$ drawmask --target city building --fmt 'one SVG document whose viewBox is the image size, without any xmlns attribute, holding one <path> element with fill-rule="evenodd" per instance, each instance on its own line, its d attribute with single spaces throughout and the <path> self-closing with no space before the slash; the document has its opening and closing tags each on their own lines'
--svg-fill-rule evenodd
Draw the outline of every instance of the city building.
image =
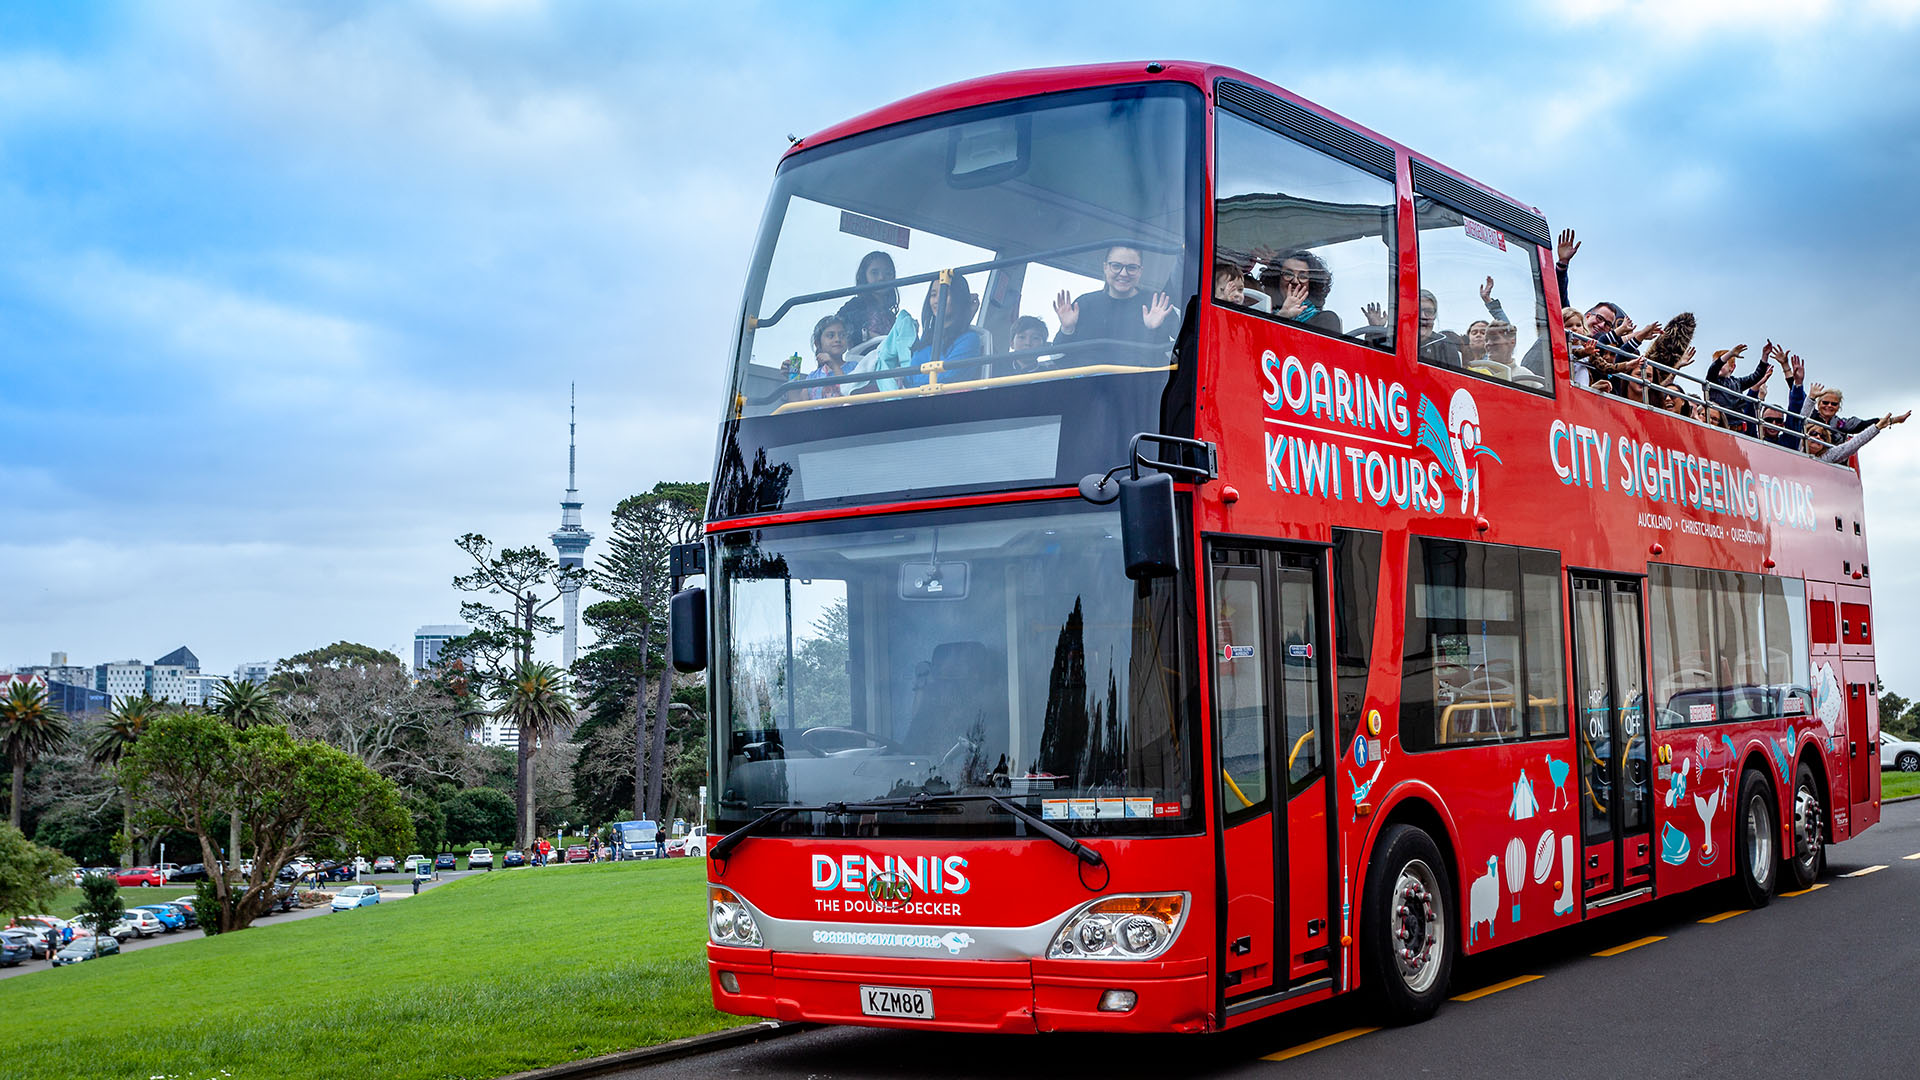
<svg viewBox="0 0 1920 1080">
<path fill-rule="evenodd" d="M 413 641 L 413 669 L 416 676 L 420 676 L 437 664 L 442 650 L 447 642 L 472 632 L 472 628 L 464 624 L 423 625 L 416 630 Z"/>
<path fill-rule="evenodd" d="M 49 682 L 56 681 L 83 687 L 91 686 L 94 681 L 93 670 L 90 666 L 69 664 L 67 652 L 53 651 L 50 664 L 28 666 L 17 669 L 19 673 L 39 676 Z"/>
<path fill-rule="evenodd" d="M 561 567 L 583 568 L 585 551 L 593 538 L 592 534 L 583 528 L 581 521 L 582 506 L 576 486 L 575 465 L 576 456 L 573 393 L 570 385 L 568 486 L 561 502 L 562 521 L 560 526 L 550 537 L 556 548 Z M 563 666 L 570 669 L 576 655 L 579 581 L 573 578 L 563 586 L 562 643 Z"/>
<path fill-rule="evenodd" d="M 274 665 L 273 661 L 262 660 L 243 662 L 234 669 L 233 678 L 235 682 L 246 681 L 263 686 L 272 675 Z"/>
<path fill-rule="evenodd" d="M 496 746 L 517 751 L 519 738 L 518 726 L 511 720 L 502 718 L 490 717 L 483 721 L 473 740 L 484 746 Z"/>
<path fill-rule="evenodd" d="M 181 700 L 190 706 L 201 707 L 211 705 L 218 693 L 219 687 L 226 677 L 215 674 L 194 672 L 184 676 L 185 695 Z"/>
<path fill-rule="evenodd" d="M 111 662 L 98 665 L 94 668 L 93 689 L 108 694 L 112 706 L 118 706 L 128 699 L 148 693 L 148 678 L 147 665 L 135 658 L 122 662 Z"/>
<path fill-rule="evenodd" d="M 186 646 L 181 646 L 157 660 L 147 668 L 147 692 L 157 700 L 194 704 L 198 704 L 197 700 L 190 700 L 186 676 L 199 674 L 199 660 Z"/>
<path fill-rule="evenodd" d="M 84 682 L 77 684 L 64 681 L 48 679 L 46 685 L 48 701 L 70 718 L 79 718 L 94 714 L 103 714 L 111 708 L 110 699 L 104 692 L 93 689 Z"/>
</svg>

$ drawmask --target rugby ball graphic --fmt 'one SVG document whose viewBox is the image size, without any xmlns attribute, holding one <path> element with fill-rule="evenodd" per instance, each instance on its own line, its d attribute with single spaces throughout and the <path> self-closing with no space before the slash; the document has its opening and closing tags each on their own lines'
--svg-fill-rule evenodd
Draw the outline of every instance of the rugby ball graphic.
<svg viewBox="0 0 1920 1080">
<path fill-rule="evenodd" d="M 1554 855 L 1555 833 L 1550 828 L 1541 835 L 1535 848 L 1533 862 L 1533 881 L 1537 884 L 1544 883 L 1551 874 L 1554 863 Z"/>
</svg>

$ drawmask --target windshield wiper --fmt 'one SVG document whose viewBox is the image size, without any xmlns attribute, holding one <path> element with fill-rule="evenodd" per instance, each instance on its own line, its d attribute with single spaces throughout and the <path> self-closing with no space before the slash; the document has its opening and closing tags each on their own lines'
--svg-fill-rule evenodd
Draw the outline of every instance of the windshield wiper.
<svg viewBox="0 0 1920 1080">
<path fill-rule="evenodd" d="M 1013 816 L 1044 837 L 1071 853 L 1082 862 L 1094 866 L 1104 866 L 1104 859 L 1098 852 L 1056 828 L 1026 808 L 1000 795 L 988 793 L 970 794 L 937 794 L 921 793 L 900 798 L 873 800 L 859 804 L 847 804 L 850 808 L 865 806 L 894 810 L 972 802 L 989 802 Z"/>
<path fill-rule="evenodd" d="M 1059 830 L 1029 810 L 1002 796 L 988 793 L 974 794 L 937 794 L 920 793 L 910 796 L 871 800 L 829 803 L 817 806 L 788 805 L 774 807 L 753 820 L 731 832 L 714 844 L 709 853 L 712 858 L 723 861 L 729 852 L 750 837 L 779 824 L 795 814 L 806 812 L 841 814 L 926 809 L 966 802 L 989 802 L 1019 820 L 1040 835 L 1066 850 L 1088 866 L 1104 866 L 1104 859 L 1097 851 Z"/>
</svg>

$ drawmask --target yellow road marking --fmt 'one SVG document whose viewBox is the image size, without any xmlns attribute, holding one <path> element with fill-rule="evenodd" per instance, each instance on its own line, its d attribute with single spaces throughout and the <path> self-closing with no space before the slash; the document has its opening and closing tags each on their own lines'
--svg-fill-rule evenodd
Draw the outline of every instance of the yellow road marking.
<svg viewBox="0 0 1920 1080">
<path fill-rule="evenodd" d="M 1649 936 L 1592 954 L 1597 957 L 1612 957 L 1634 949 L 1655 943 L 1667 939 L 1663 936 Z"/>
<path fill-rule="evenodd" d="M 1798 897 L 1828 887 L 1828 883 L 1821 882 L 1803 890 L 1778 894 L 1783 897 Z"/>
<path fill-rule="evenodd" d="M 1264 1056 L 1262 1060 L 1277 1061 L 1284 1061 L 1355 1038 L 1377 1031 L 1378 1027 L 1364 1027 L 1351 1029 L 1292 1047 L 1292 1048 Z"/>
<path fill-rule="evenodd" d="M 1886 864 L 1878 864 L 1842 875 L 1849 878 L 1862 877 L 1867 875 L 1887 868 Z"/>
<path fill-rule="evenodd" d="M 1747 909 L 1736 909 L 1698 920 L 1703 924 L 1714 924 L 1747 913 Z"/>
<path fill-rule="evenodd" d="M 1467 1002 L 1475 1000 L 1543 978 L 1539 975 L 1524 975 L 1454 997 L 1450 1000 L 1457 1002 Z"/>
</svg>

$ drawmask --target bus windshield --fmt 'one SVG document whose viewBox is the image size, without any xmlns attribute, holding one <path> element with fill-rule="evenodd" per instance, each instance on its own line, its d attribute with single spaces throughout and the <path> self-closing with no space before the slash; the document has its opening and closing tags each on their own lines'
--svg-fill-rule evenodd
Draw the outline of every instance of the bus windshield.
<svg viewBox="0 0 1920 1080">
<path fill-rule="evenodd" d="M 1072 833 L 1167 832 L 1190 825 L 1190 745 L 1179 628 L 1182 593 L 1170 577 L 1137 584 L 1125 578 L 1117 513 L 1077 504 L 920 514 L 799 525 L 730 534 L 720 545 L 715 587 L 718 597 L 714 693 L 718 733 L 717 827 L 724 831 L 773 808 L 980 792 L 1005 796 Z M 946 803 L 938 813 L 862 812 L 860 827 L 903 835 L 978 834 L 1015 827 L 985 804 Z M 834 831 L 849 822 L 820 813 L 793 815 L 788 829 Z"/>
<path fill-rule="evenodd" d="M 1095 441 L 1123 448 L 1136 430 L 1162 430 L 1161 409 L 1198 277 L 1187 253 L 1197 250 L 1199 175 L 1188 143 L 1201 130 L 1194 88 L 1153 84 L 1029 98 L 938 115 L 837 141 L 789 157 L 777 177 L 748 282 L 716 507 L 723 513 L 773 510 L 783 505 L 940 487 L 1028 485 L 1078 480 L 1077 450 Z M 728 505 L 749 486 L 754 497 Z"/>
</svg>

